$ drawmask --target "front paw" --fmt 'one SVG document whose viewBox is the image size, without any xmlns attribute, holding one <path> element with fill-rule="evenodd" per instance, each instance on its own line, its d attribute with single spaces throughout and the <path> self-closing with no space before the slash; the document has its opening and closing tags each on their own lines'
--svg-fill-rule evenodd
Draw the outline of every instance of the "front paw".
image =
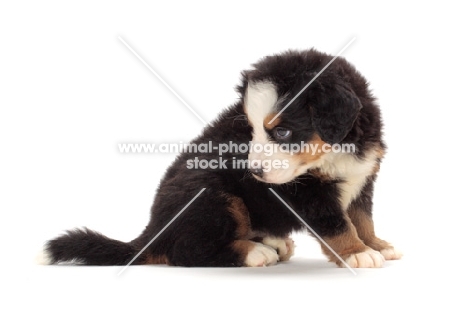
<svg viewBox="0 0 468 311">
<path fill-rule="evenodd" d="M 384 257 L 381 253 L 370 248 L 369 248 L 364 251 L 359 253 L 349 255 L 347 258 L 344 258 L 346 263 L 352 268 L 378 268 L 382 267 L 385 261 Z"/>
<path fill-rule="evenodd" d="M 380 251 L 380 252 L 386 260 L 396 260 L 400 259 L 403 255 L 403 253 L 392 246 L 389 247 L 381 250 Z"/>
</svg>

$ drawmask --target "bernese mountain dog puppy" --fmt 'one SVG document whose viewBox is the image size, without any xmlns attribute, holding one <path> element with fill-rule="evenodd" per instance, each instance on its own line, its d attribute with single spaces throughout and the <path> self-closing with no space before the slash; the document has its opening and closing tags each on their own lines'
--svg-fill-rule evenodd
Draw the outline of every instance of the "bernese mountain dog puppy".
<svg viewBox="0 0 468 311">
<path fill-rule="evenodd" d="M 342 58 L 338 58 L 316 78 L 318 73 L 332 60 L 332 56 L 311 49 L 306 51 L 291 51 L 263 58 L 249 70 L 243 72 L 241 84 L 237 88 L 241 98 L 236 104 L 222 112 L 218 118 L 205 128 L 200 136 L 191 142 L 191 146 L 213 145 L 212 152 L 185 149 L 168 169 L 159 186 L 151 211 L 150 221 L 139 237 L 127 243 L 111 239 L 87 228 L 71 230 L 45 244 L 43 257 L 48 264 L 71 262 L 89 265 L 163 264 L 192 267 L 217 267 L 266 266 L 290 259 L 294 251 L 294 244 L 290 237 L 290 233 L 305 229 L 304 225 L 284 204 L 289 205 L 321 238 L 322 250 L 331 262 L 343 267 L 343 259 L 350 267 L 363 268 L 381 267 L 386 260 L 399 259 L 401 254 L 385 241 L 375 236 L 372 216 L 373 187 L 386 147 L 382 139 L 382 124 L 380 111 L 365 79 L 354 67 Z M 218 147 L 222 144 L 229 144 L 221 156 Z M 336 147 L 353 146 L 351 153 Z M 177 215 L 192 199 L 193 201 L 182 214 Z M 197 163 L 211 163 L 202 168 Z M 315 76 L 314 82 L 304 89 Z M 325 247 L 324 242 L 335 251 Z"/>
</svg>

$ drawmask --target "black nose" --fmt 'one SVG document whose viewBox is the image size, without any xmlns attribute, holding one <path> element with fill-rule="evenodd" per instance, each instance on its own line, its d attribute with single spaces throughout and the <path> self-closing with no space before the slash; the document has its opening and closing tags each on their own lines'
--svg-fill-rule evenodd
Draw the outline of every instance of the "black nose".
<svg viewBox="0 0 468 311">
<path fill-rule="evenodd" d="M 259 177 L 262 177 L 263 175 L 263 169 L 261 168 L 250 168 L 251 173 Z"/>
</svg>

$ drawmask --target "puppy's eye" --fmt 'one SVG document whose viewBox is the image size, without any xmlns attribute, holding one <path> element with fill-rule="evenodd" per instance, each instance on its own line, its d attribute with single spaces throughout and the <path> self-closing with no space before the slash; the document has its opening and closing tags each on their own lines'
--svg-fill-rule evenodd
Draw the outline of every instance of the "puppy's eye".
<svg viewBox="0 0 468 311">
<path fill-rule="evenodd" d="M 292 132 L 292 131 L 285 128 L 280 127 L 276 127 L 273 131 L 273 134 L 276 139 L 281 140 L 285 140 L 289 138 L 291 136 Z"/>
</svg>

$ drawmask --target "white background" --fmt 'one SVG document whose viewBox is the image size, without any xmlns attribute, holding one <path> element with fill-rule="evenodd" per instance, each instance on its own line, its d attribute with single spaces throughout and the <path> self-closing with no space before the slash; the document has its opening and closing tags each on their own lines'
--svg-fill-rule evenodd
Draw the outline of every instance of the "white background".
<svg viewBox="0 0 468 311">
<path fill-rule="evenodd" d="M 248 309 L 321 308 L 398 309 L 409 304 L 413 307 L 435 306 L 456 310 L 466 306 L 456 281 L 466 281 L 466 146 L 467 65 L 466 16 L 462 5 L 449 1 L 440 4 L 397 2 L 385 5 L 370 2 L 352 3 L 299 1 L 237 2 L 228 5 L 220 2 L 181 1 L 150 3 L 135 1 L 81 1 L 77 4 L 14 1 L 0 4 L 0 151 L 1 263 L 2 303 L 15 310 L 26 306 L 52 310 L 142 309 L 155 310 L 200 306 L 206 309 Z M 119 40 L 120 35 L 206 120 L 211 120 L 224 108 L 237 100 L 234 90 L 242 70 L 263 56 L 289 49 L 314 48 L 332 54 L 337 53 L 352 37 L 357 40 L 342 54 L 366 76 L 381 106 L 389 150 L 382 167 L 375 194 L 375 220 L 377 233 L 404 251 L 404 260 L 386 263 L 383 269 L 359 270 L 357 277 L 326 262 L 315 241 L 297 235 L 297 255 L 288 263 L 261 269 L 190 269 L 161 266 L 131 267 L 119 278 L 117 267 L 36 266 L 33 259 L 43 242 L 69 228 L 86 226 L 117 239 L 128 241 L 137 236 L 145 227 L 156 186 L 175 155 L 126 155 L 118 153 L 117 144 L 123 142 L 170 142 L 187 141 L 198 135 L 203 126 Z"/>
</svg>

